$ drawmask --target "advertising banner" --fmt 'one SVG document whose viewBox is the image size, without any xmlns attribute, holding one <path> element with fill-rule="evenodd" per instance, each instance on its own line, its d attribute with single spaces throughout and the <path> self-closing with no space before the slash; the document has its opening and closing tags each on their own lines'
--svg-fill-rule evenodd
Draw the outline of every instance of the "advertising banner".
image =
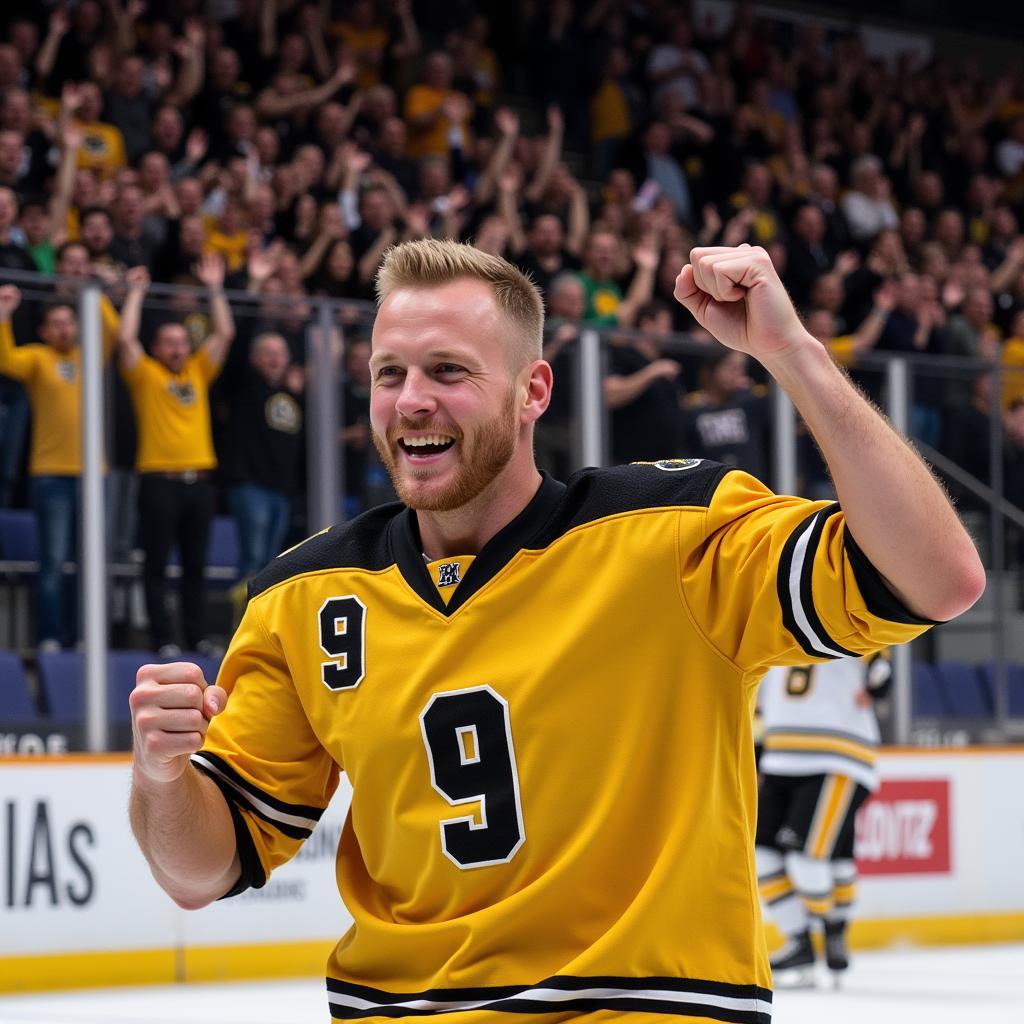
<svg viewBox="0 0 1024 1024">
<path fill-rule="evenodd" d="M 861 875 L 927 874 L 948 874 L 951 868 L 950 847 L 950 784 L 948 779 L 886 780 L 859 812 L 856 821 L 855 849 L 858 868 Z"/>
<path fill-rule="evenodd" d="M 107 983 L 298 973 L 318 973 L 332 944 L 344 934 L 351 920 L 336 890 L 335 853 L 351 794 L 345 779 L 315 832 L 291 862 L 275 872 L 265 887 L 190 913 L 179 908 L 155 884 L 130 832 L 128 817 L 130 764 L 124 755 L 0 758 L 0 991 L 89 983 L 99 966 Z M 859 813 L 855 850 L 861 874 L 855 924 L 876 942 L 916 939 L 951 941 L 1024 937 L 1024 808 L 1024 749 L 884 752 L 879 759 L 883 785 Z M 148 976 L 140 965 L 154 963 Z"/>
</svg>

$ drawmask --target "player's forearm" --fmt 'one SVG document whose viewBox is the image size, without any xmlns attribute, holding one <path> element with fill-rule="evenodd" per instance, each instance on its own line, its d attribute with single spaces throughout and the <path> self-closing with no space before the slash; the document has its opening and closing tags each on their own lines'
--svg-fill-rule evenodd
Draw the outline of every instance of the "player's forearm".
<svg viewBox="0 0 1024 1024">
<path fill-rule="evenodd" d="M 954 617 L 973 605 L 985 587 L 984 571 L 975 547 L 938 482 L 917 454 L 855 388 L 819 344 L 808 336 L 806 344 L 796 345 L 767 368 L 786 391 L 810 429 L 828 465 L 851 535 L 907 608 L 923 618 L 944 621 Z"/>
<path fill-rule="evenodd" d="M 238 879 L 241 869 L 232 819 L 226 801 L 212 781 L 190 767 L 180 778 L 172 782 L 156 782 L 135 769 L 130 806 L 130 819 L 133 832 L 157 882 L 184 909 L 199 909 L 227 893 Z"/>
</svg>

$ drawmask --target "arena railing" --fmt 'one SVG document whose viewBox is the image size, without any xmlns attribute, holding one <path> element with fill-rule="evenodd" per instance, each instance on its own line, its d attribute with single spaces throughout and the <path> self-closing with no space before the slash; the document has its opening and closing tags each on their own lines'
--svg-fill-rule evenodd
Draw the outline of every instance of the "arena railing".
<svg viewBox="0 0 1024 1024">
<path fill-rule="evenodd" d="M 886 737 L 898 743 L 998 740 L 1017 734 L 1022 722 L 1011 714 L 1010 666 L 1024 657 L 1008 639 L 1012 622 L 1019 616 L 1009 595 L 1020 568 L 1007 565 L 1006 524 L 1016 531 L 1024 528 L 1024 513 L 1006 500 L 1002 475 L 1002 430 L 997 407 L 990 414 L 990 480 L 980 480 L 938 448 L 919 445 L 938 472 L 970 492 L 981 509 L 991 596 L 980 613 L 938 630 L 935 638 L 895 651 L 896 683 Z M 99 306 L 102 288 L 120 305 L 119 287 L 10 271 L 4 279 L 18 284 L 28 298 L 42 302 L 56 293 L 74 296 L 78 306 L 83 360 L 83 508 L 79 565 L 87 687 L 86 746 L 93 751 L 109 748 L 109 709 L 105 707 L 110 573 L 103 527 L 108 512 L 102 482 L 109 431 L 109 400 L 105 398 Z M 347 511 L 343 444 L 345 357 L 352 335 L 368 333 L 375 312 L 372 303 L 318 297 L 262 295 L 230 290 L 226 293 L 237 320 L 308 305 L 304 320 L 307 444 L 306 532 L 313 533 L 343 518 Z M 581 326 L 566 363 L 570 400 L 561 425 L 552 421 L 544 446 L 555 468 L 563 472 L 609 463 L 610 417 L 603 400 L 602 381 L 607 372 L 609 346 L 630 341 L 630 332 L 602 330 Z M 874 353 L 858 360 L 853 374 L 880 403 L 898 429 L 908 435 L 913 428 L 915 386 L 937 374 L 968 380 L 986 372 L 995 374 L 997 394 L 1002 394 L 1001 368 L 983 361 Z M 925 663 L 968 660 L 991 688 L 992 715 L 957 717 L 955 707 L 935 720 L 915 710 L 913 699 L 914 657 Z M 786 395 L 766 381 L 771 407 L 771 484 L 778 492 L 796 493 L 803 478 L 800 433 L 796 417 Z M 203 305 L 204 290 L 187 286 L 152 284 L 146 301 L 164 311 Z M 695 365 L 711 351 L 706 343 L 677 333 L 662 342 L 664 352 Z M 991 642 L 991 649 L 978 649 L 977 639 L 983 632 Z M 973 654 L 964 645 L 966 638 L 976 642 Z"/>
</svg>

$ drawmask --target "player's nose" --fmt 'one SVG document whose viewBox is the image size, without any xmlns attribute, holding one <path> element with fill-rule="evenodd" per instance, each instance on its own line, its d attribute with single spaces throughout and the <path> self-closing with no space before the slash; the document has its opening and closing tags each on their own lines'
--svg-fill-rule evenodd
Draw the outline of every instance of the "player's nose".
<svg viewBox="0 0 1024 1024">
<path fill-rule="evenodd" d="M 414 420 L 434 414 L 438 406 L 433 383 L 427 375 L 414 368 L 410 368 L 406 373 L 395 407 L 397 412 L 407 419 Z"/>
</svg>

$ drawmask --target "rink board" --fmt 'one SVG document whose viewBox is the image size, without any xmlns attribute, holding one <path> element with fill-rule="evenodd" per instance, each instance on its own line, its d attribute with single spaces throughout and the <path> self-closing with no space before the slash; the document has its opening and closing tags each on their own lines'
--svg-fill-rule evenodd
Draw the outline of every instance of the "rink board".
<svg viewBox="0 0 1024 1024">
<path fill-rule="evenodd" d="M 127 812 L 130 772 L 126 756 L 0 759 L 0 992 L 115 984 L 322 974 L 328 953 L 351 921 L 336 891 L 334 856 L 350 794 L 344 782 L 314 834 L 293 861 L 276 872 L 265 888 L 195 912 L 182 911 L 155 885 L 129 831 Z M 862 873 L 854 944 L 1009 941 L 1024 939 L 1024 762 L 1024 748 L 974 748 L 962 750 L 887 750 L 880 759 L 883 788 L 863 809 L 858 823 L 858 858 Z"/>
</svg>

